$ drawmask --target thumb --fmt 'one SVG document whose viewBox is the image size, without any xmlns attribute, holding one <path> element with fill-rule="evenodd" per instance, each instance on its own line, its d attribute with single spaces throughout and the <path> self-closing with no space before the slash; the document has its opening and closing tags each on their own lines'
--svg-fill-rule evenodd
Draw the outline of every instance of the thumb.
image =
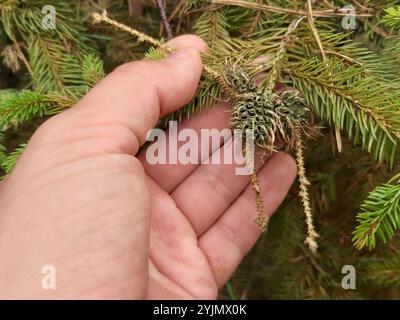
<svg viewBox="0 0 400 320">
<path fill-rule="evenodd" d="M 194 95 L 201 76 L 202 68 L 200 53 L 206 49 L 205 43 L 198 37 L 191 35 L 185 35 L 172 40 L 167 44 L 177 51 L 164 59 L 156 61 L 145 60 L 128 63 L 118 67 L 88 93 L 77 105 L 56 117 L 53 121 L 62 122 L 61 127 L 68 131 L 74 128 L 85 128 L 101 127 L 103 132 L 107 132 L 107 128 L 119 128 L 123 131 L 119 138 L 111 139 L 114 143 L 112 147 L 117 152 L 136 154 L 140 145 L 144 143 L 149 130 L 153 128 L 161 116 L 170 113 L 188 103 Z M 118 135 L 113 130 L 114 136 Z M 60 128 L 59 124 L 54 126 Z"/>
</svg>

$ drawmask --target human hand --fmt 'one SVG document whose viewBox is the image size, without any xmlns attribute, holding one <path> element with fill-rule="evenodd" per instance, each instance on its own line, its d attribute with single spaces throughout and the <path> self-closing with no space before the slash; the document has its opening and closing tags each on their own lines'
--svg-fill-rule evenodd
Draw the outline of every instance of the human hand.
<svg viewBox="0 0 400 320">
<path fill-rule="evenodd" d="M 195 36 L 182 36 L 171 41 L 169 45 L 179 50 L 169 58 L 159 61 L 144 61 L 129 63 L 119 67 L 94 88 L 74 107 L 48 120 L 36 131 L 13 171 L 0 184 L 0 298 L 35 299 L 138 299 L 191 298 L 216 299 L 218 290 L 229 278 L 260 235 L 258 228 L 253 222 L 256 210 L 249 177 L 235 175 L 235 165 L 149 165 L 143 152 L 138 154 L 139 148 L 144 142 L 148 131 L 154 127 L 160 116 L 167 114 L 188 103 L 194 94 L 202 71 L 202 65 L 199 52 L 205 49 L 204 43 Z M 288 154 L 276 153 L 263 164 L 258 160 L 256 164 L 265 202 L 266 215 L 270 216 L 284 198 L 296 174 L 295 162 Z M 229 106 L 222 104 L 179 124 L 178 129 L 228 128 Z M 56 290 L 44 290 L 41 285 L 43 275 L 40 271 L 44 265 L 54 265 L 56 272 Z"/>
</svg>

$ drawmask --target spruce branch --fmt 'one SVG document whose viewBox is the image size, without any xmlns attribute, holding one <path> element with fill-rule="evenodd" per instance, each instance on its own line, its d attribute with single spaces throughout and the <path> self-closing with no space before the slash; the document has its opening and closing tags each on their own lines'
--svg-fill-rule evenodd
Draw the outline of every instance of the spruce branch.
<svg viewBox="0 0 400 320">
<path fill-rule="evenodd" d="M 60 40 L 51 38 L 47 36 L 38 35 L 40 36 L 35 36 L 29 37 L 27 41 L 29 58 L 32 69 L 32 79 L 35 90 L 42 93 L 57 91 L 65 95 L 67 95 L 70 90 L 78 89 L 85 85 L 82 78 L 82 68 L 81 63 L 76 55 L 65 51 L 65 46 Z"/>
<path fill-rule="evenodd" d="M 315 25 L 312 6 L 312 2 L 311 0 L 307 0 L 307 15 L 309 24 L 316 41 L 320 52 L 324 61 L 326 61 L 326 54 L 323 46 L 317 29 Z M 339 153 L 342 151 L 342 141 L 340 133 L 340 129 L 336 124 L 335 127 L 335 134 L 337 146 Z"/>
<path fill-rule="evenodd" d="M 167 57 L 167 55 L 165 52 L 154 47 L 150 47 L 148 51 L 144 53 L 144 55 L 147 59 L 152 60 L 158 60 L 163 59 Z"/>
<path fill-rule="evenodd" d="M 380 161 L 387 160 L 392 167 L 395 162 L 400 134 L 400 119 L 397 114 L 399 110 L 398 99 L 389 92 L 386 84 L 378 81 L 372 76 L 363 77 L 359 76 L 362 69 L 356 66 L 344 68 L 339 61 L 331 58 L 326 62 L 309 62 L 290 65 L 290 73 L 293 85 L 303 93 L 307 100 L 321 118 L 347 132 L 348 136 L 357 143 L 359 143 Z"/>
<path fill-rule="evenodd" d="M 381 21 L 381 23 L 389 27 L 394 27 L 392 28 L 400 29 L 400 6 L 396 6 L 398 7 L 390 7 L 384 10 L 386 14 Z"/>
<path fill-rule="evenodd" d="M 237 6 L 249 9 L 266 11 L 271 12 L 286 14 L 290 14 L 308 16 L 309 14 L 307 10 L 297 9 L 290 9 L 281 7 L 277 7 L 269 5 L 246 1 L 240 0 L 211 0 L 211 3 L 217 5 L 222 5 Z M 313 11 L 313 17 L 324 17 L 326 18 L 331 17 L 339 17 L 348 16 L 348 13 L 344 12 L 340 12 L 340 8 L 333 8 L 335 9 L 330 9 L 318 11 Z M 368 8 L 367 10 L 363 10 L 354 14 L 358 17 L 374 17 L 374 10 Z"/>
<path fill-rule="evenodd" d="M 367 267 L 366 273 L 368 278 L 372 280 L 381 286 L 386 287 L 390 287 L 394 286 L 396 287 L 400 287 L 400 259 L 397 255 L 393 257 L 390 257 L 373 264 Z"/>
<path fill-rule="evenodd" d="M 12 0 L 0 5 L 0 22 L 5 32 L 10 39 L 22 39 L 26 40 L 27 37 L 40 35 L 51 36 L 58 39 L 72 41 L 81 48 L 85 47 L 82 35 L 80 33 L 82 30 L 82 26 L 75 23 L 73 19 L 74 13 L 69 2 L 65 2 L 54 0 L 41 1 L 41 0 L 32 1 Z M 57 28 L 49 30 L 45 30 L 42 25 L 43 15 L 41 8 L 45 5 L 53 5 L 56 9 L 56 14 Z"/>
<path fill-rule="evenodd" d="M 52 115 L 72 106 L 82 97 L 80 91 L 77 96 L 74 96 L 72 91 L 71 95 L 65 96 L 57 92 L 50 92 L 46 94 L 29 90 L 13 91 L 15 90 L 2 90 L 0 93 L 0 130 L 4 131 L 11 127 L 16 127 L 21 124 L 36 117 L 42 117 L 46 115 Z"/>
<path fill-rule="evenodd" d="M 249 29 L 246 34 L 249 35 L 251 35 L 256 29 L 259 24 L 259 23 L 261 19 L 262 11 L 260 10 L 256 10 L 254 14 L 254 16 L 252 20 L 251 21 Z M 261 0 L 256 0 L 257 3 L 261 3 L 263 1 Z"/>
<path fill-rule="evenodd" d="M 33 72 L 31 67 L 23 52 L 22 51 L 20 46 L 22 46 L 14 39 L 12 39 L 14 46 L 14 47 L 17 52 L 17 57 L 22 61 L 25 66 L 31 77 L 33 77 Z"/>
<path fill-rule="evenodd" d="M 82 77 L 89 87 L 93 87 L 95 85 L 101 80 L 103 79 L 105 75 L 103 62 L 97 55 L 93 54 L 90 54 L 85 56 L 82 64 Z"/>
<path fill-rule="evenodd" d="M 23 151 L 24 151 L 27 144 L 26 143 L 22 143 L 24 144 L 19 145 L 14 151 L 3 159 L 4 160 L 0 162 L 0 166 L 4 171 L 6 174 L 10 173 L 15 166 L 16 163 Z"/>
<path fill-rule="evenodd" d="M 215 10 L 211 11 L 207 11 L 203 12 L 197 20 L 193 28 L 197 35 L 201 37 L 210 47 L 212 47 L 218 44 L 222 41 L 228 41 L 230 37 L 227 30 L 228 28 L 227 19 L 223 12 L 219 10 Z"/>
<path fill-rule="evenodd" d="M 3 60 L 4 65 L 5 65 L 14 73 L 15 73 L 20 70 L 21 67 L 19 54 L 14 45 L 9 45 L 5 47 L 1 53 Z"/>
<path fill-rule="evenodd" d="M 315 25 L 314 20 L 312 5 L 312 1 L 311 0 L 307 0 L 307 16 L 309 24 L 317 43 L 321 54 L 324 60 L 326 59 L 326 55 L 318 32 Z"/>
<path fill-rule="evenodd" d="M 375 248 L 377 239 L 378 237 L 385 243 L 391 238 L 392 238 L 396 230 L 400 229 L 400 184 L 387 183 L 375 188 L 368 196 L 361 207 L 361 211 L 357 216 L 358 225 L 353 233 L 353 240 L 354 246 L 358 249 L 362 249 L 366 247 L 371 250 L 371 249 Z"/>
<path fill-rule="evenodd" d="M 284 63 L 287 58 L 286 54 L 287 50 L 287 46 L 290 41 L 290 37 L 296 29 L 304 17 L 302 17 L 293 21 L 292 21 L 283 37 L 278 49 L 271 63 L 271 68 L 267 77 L 265 81 L 267 84 L 265 89 L 265 93 L 270 96 L 273 92 L 277 83 L 277 81 L 281 73 L 282 69 Z"/>
<path fill-rule="evenodd" d="M 52 104 L 47 98 L 46 95 L 39 93 L 26 90 L 25 91 L 15 92 L 6 92 L 0 96 L 0 128 L 4 130 L 11 126 L 15 126 L 36 116 L 42 116 L 48 112 Z"/>
</svg>

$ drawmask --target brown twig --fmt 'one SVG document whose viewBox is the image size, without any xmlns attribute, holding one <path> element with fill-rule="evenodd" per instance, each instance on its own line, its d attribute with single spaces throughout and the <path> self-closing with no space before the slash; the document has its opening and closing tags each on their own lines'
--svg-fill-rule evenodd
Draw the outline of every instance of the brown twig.
<svg viewBox="0 0 400 320">
<path fill-rule="evenodd" d="M 300 189 L 299 195 L 302 201 L 303 208 L 306 216 L 307 232 L 307 237 L 305 242 L 308 246 L 312 252 L 316 253 L 318 246 L 316 240 L 319 236 L 315 230 L 313 222 L 313 216 L 312 212 L 308 187 L 310 184 L 306 177 L 306 173 L 304 159 L 303 146 L 301 132 L 300 128 L 295 128 L 295 134 L 296 138 L 295 141 L 296 159 L 298 170 L 298 177 Z"/>
<path fill-rule="evenodd" d="M 314 18 L 314 16 L 312 6 L 312 2 L 311 0 L 307 0 L 307 15 L 309 24 L 316 41 L 321 54 L 324 61 L 326 61 L 326 54 L 323 47 L 319 34 L 315 25 Z M 342 141 L 340 133 L 338 126 L 335 126 L 335 134 L 337 145 L 337 146 L 339 153 L 342 151 Z"/>
<path fill-rule="evenodd" d="M 361 66 L 364 65 L 360 62 L 355 60 L 350 57 L 345 55 L 338 52 L 327 50 L 325 50 L 325 54 L 332 55 L 334 55 L 342 58 L 349 61 L 350 62 L 357 65 Z"/>
<path fill-rule="evenodd" d="M 333 9 L 335 9 L 335 6 L 331 4 L 328 0 L 323 0 L 324 4 L 330 8 Z"/>
<path fill-rule="evenodd" d="M 326 56 L 317 30 L 315 25 L 314 20 L 312 5 L 312 1 L 311 0 L 307 0 L 307 16 L 310 27 L 315 38 L 320 51 L 322 56 L 325 61 L 326 57 Z"/>
<path fill-rule="evenodd" d="M 14 38 L 12 39 L 15 49 L 17 50 L 18 54 L 18 56 L 24 64 L 30 75 L 33 80 L 34 75 L 33 72 L 33 71 L 27 59 L 21 49 L 20 46 Z"/>
<path fill-rule="evenodd" d="M 266 232 L 267 228 L 267 223 L 268 223 L 267 219 L 265 215 L 265 208 L 263 199 L 261 191 L 261 188 L 254 165 L 254 158 L 251 159 L 249 155 L 253 154 L 254 157 L 254 152 L 246 143 L 245 153 L 246 161 L 246 165 L 250 172 L 251 177 L 251 181 L 252 187 L 256 202 L 257 216 L 254 221 L 257 225 L 259 229 L 262 233 Z"/>
<path fill-rule="evenodd" d="M 158 8 L 159 8 L 161 19 L 164 26 L 165 30 L 166 31 L 168 40 L 172 39 L 173 37 L 170 24 L 168 20 L 164 6 L 162 0 L 156 0 Z"/>
<path fill-rule="evenodd" d="M 274 12 L 278 13 L 289 14 L 302 15 L 307 16 L 308 12 L 304 10 L 298 9 L 291 9 L 279 7 L 272 6 L 264 4 L 257 3 L 240 0 L 211 0 L 211 4 L 224 5 L 229 5 L 242 7 L 251 9 Z M 313 17 L 342 17 L 350 15 L 346 12 L 341 12 L 339 8 L 324 10 L 317 11 L 313 11 Z M 375 15 L 370 8 L 367 13 L 362 11 L 355 13 L 355 16 L 360 17 L 372 17 Z"/>
<path fill-rule="evenodd" d="M 170 47 L 163 43 L 135 29 L 130 27 L 111 19 L 107 16 L 107 12 L 104 10 L 102 14 L 96 13 L 95 12 L 92 16 L 93 18 L 93 22 L 96 23 L 105 22 L 119 29 L 127 32 L 133 35 L 137 38 L 139 42 L 147 42 L 163 50 L 167 53 L 173 53 L 173 51 Z"/>
<path fill-rule="evenodd" d="M 172 13 L 168 19 L 168 23 L 169 22 L 178 14 L 181 9 L 185 4 L 185 0 L 181 0 L 176 6 Z"/>
<path fill-rule="evenodd" d="M 96 23 L 105 22 L 123 31 L 127 32 L 131 34 L 137 38 L 139 42 L 147 42 L 169 54 L 173 53 L 174 51 L 172 48 L 156 39 L 153 38 L 135 29 L 111 19 L 107 16 L 107 12 L 104 10 L 102 14 L 96 13 L 92 14 L 93 22 Z M 227 85 L 222 75 L 221 75 L 215 70 L 208 65 L 204 65 L 204 72 L 208 75 L 215 79 L 222 87 L 226 94 L 233 98 L 239 99 L 243 97 L 234 90 Z"/>
</svg>

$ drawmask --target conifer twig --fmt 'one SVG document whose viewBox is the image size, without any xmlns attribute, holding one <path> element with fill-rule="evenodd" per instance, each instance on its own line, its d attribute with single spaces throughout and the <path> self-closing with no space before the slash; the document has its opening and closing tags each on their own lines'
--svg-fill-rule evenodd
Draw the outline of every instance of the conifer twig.
<svg viewBox="0 0 400 320">
<path fill-rule="evenodd" d="M 300 128 L 294 128 L 295 136 L 295 145 L 296 159 L 298 170 L 298 177 L 300 188 L 299 196 L 300 196 L 305 214 L 306 218 L 307 230 L 307 236 L 305 242 L 308 246 L 312 252 L 316 253 L 318 246 L 316 239 L 319 236 L 315 230 L 313 222 L 313 216 L 312 212 L 308 187 L 310 184 L 306 177 L 306 173 L 304 160 L 303 147 L 302 141 L 301 132 Z"/>
<path fill-rule="evenodd" d="M 278 68 L 277 67 L 277 66 L 283 59 L 285 55 L 287 48 L 286 49 L 287 44 L 289 41 L 289 37 L 297 27 L 304 18 L 305 17 L 302 17 L 292 22 L 288 28 L 284 36 L 277 52 L 271 64 L 272 65 L 272 69 L 267 79 L 268 79 L 268 85 L 264 92 L 268 95 L 271 95 L 274 89 L 280 73 Z"/>
<path fill-rule="evenodd" d="M 172 13 L 171 14 L 168 19 L 169 22 L 178 14 L 181 9 L 185 4 L 185 0 L 181 0 L 176 6 Z"/>
<path fill-rule="evenodd" d="M 300 9 L 290 9 L 252 2 L 240 0 L 211 0 L 211 4 L 224 5 L 229 5 L 243 7 L 245 8 L 259 10 L 272 12 L 286 14 L 291 14 L 307 16 L 308 12 Z M 331 9 L 318 11 L 314 11 L 313 14 L 314 17 L 323 17 L 327 18 L 332 17 L 339 17 L 348 16 L 348 13 L 340 12 L 340 8 Z M 373 9 L 367 9 L 369 10 L 361 11 L 354 14 L 358 17 L 374 17 Z"/>
<path fill-rule="evenodd" d="M 175 53 L 172 48 L 156 39 L 153 38 L 137 30 L 126 25 L 109 18 L 105 10 L 101 13 L 103 14 L 95 13 L 92 14 L 93 19 L 93 23 L 105 22 L 123 31 L 127 32 L 131 34 L 137 38 L 139 42 L 147 42 L 169 54 Z M 222 75 L 221 75 L 215 70 L 209 66 L 204 65 L 204 69 L 205 73 L 215 79 L 221 86 L 225 92 L 230 97 L 234 99 L 243 98 L 237 92 L 227 85 Z"/>
<path fill-rule="evenodd" d="M 173 36 L 170 24 L 168 20 L 164 6 L 162 0 L 156 0 L 158 8 L 159 8 L 161 19 L 164 26 L 165 30 L 166 31 L 168 40 L 172 39 L 173 37 Z"/>
<path fill-rule="evenodd" d="M 312 6 L 312 2 L 311 0 L 307 0 L 307 15 L 310 27 L 314 36 L 321 54 L 324 61 L 326 61 L 327 57 L 320 38 L 319 34 L 315 25 Z M 339 127 L 335 124 L 335 135 L 337 146 L 339 153 L 342 151 L 342 141 Z"/>
<path fill-rule="evenodd" d="M 265 216 L 264 202 L 261 193 L 261 189 L 256 172 L 255 173 L 255 169 L 251 174 L 251 178 L 252 186 L 255 196 L 256 200 L 257 213 L 257 217 L 255 221 L 260 231 L 263 233 L 266 231 L 267 227 L 267 220 Z"/>
<path fill-rule="evenodd" d="M 315 38 L 320 51 L 322 56 L 324 60 L 326 59 L 326 55 L 323 47 L 317 30 L 314 21 L 312 5 L 312 1 L 311 0 L 307 0 L 307 15 L 309 24 L 313 34 Z"/>
<path fill-rule="evenodd" d="M 17 50 L 18 54 L 18 56 L 24 64 L 28 71 L 32 79 L 33 79 L 34 76 L 33 71 L 29 63 L 16 40 L 13 38 L 12 40 L 16 50 Z"/>
<path fill-rule="evenodd" d="M 92 18 L 93 16 L 93 22 L 96 23 L 105 22 L 119 29 L 127 32 L 133 35 L 137 38 L 139 42 L 147 42 L 163 50 L 168 53 L 173 53 L 173 50 L 169 47 L 158 40 L 151 37 L 135 29 L 130 27 L 111 19 L 107 16 L 107 12 L 104 10 L 101 14 L 97 13 L 93 13 Z"/>
<path fill-rule="evenodd" d="M 250 171 L 252 188 L 255 196 L 257 213 L 257 217 L 254 221 L 257 225 L 262 233 L 266 232 L 267 226 L 267 220 L 265 214 L 264 203 L 263 198 L 261 192 L 261 187 L 259 183 L 256 171 L 254 165 L 254 158 L 250 160 L 250 153 L 253 152 L 246 143 L 245 153 L 246 165 Z"/>
</svg>

